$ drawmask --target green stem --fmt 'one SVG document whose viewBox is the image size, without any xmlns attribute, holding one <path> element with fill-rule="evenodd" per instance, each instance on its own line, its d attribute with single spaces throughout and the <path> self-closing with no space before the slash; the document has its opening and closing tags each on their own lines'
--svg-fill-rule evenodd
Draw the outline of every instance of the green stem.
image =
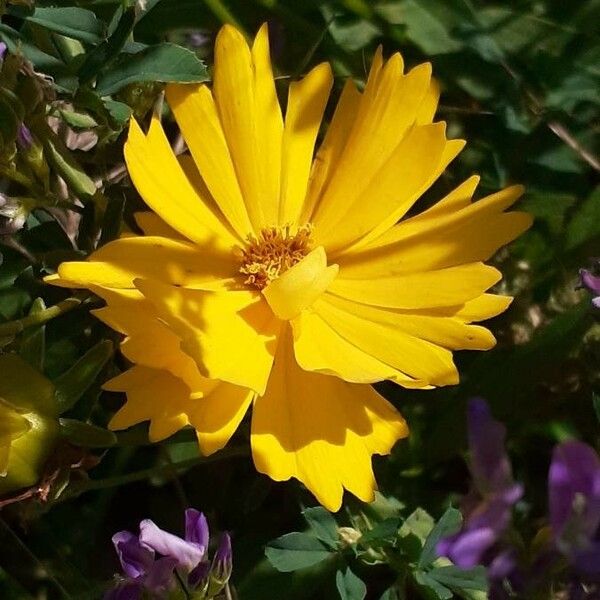
<svg viewBox="0 0 600 600">
<path fill-rule="evenodd" d="M 214 15 L 223 23 L 227 23 L 235 26 L 239 31 L 243 33 L 245 37 L 249 37 L 247 33 L 235 17 L 221 0 L 204 0 L 205 4 Z"/>
<path fill-rule="evenodd" d="M 82 301 L 76 298 L 69 298 L 41 311 L 16 320 L 0 324 L 0 337 L 5 337 L 17 334 L 21 332 L 25 329 L 32 326 L 40 325 L 79 306 Z"/>
<path fill-rule="evenodd" d="M 148 479 L 158 474 L 171 475 L 178 470 L 191 468 L 200 464 L 206 464 L 230 458 L 244 456 L 248 453 L 246 447 L 232 447 L 223 450 L 214 455 L 208 457 L 200 456 L 170 464 L 150 468 L 137 471 L 123 475 L 97 480 L 90 480 L 79 485 L 71 487 L 72 492 L 69 496 L 78 494 L 89 491 L 124 485 Z"/>
</svg>

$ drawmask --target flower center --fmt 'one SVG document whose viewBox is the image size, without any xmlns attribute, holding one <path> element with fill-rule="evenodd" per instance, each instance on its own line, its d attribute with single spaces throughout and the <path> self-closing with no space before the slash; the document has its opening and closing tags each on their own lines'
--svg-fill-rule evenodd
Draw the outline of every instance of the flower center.
<svg viewBox="0 0 600 600">
<path fill-rule="evenodd" d="M 241 263 L 239 272 L 246 277 L 243 283 L 261 290 L 287 270 L 302 260 L 310 250 L 310 238 L 312 227 L 309 223 L 300 227 L 292 234 L 292 226 L 278 227 L 270 227 L 262 229 L 258 236 L 249 235 L 247 246 L 239 251 Z"/>
</svg>

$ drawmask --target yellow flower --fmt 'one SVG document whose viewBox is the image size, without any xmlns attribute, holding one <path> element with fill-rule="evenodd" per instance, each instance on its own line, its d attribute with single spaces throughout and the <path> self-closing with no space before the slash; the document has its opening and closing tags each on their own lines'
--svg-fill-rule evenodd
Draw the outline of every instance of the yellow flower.
<svg viewBox="0 0 600 600">
<path fill-rule="evenodd" d="M 284 120 L 278 103 L 269 55 L 267 28 L 261 28 L 251 48 L 236 29 L 225 25 L 216 39 L 214 85 L 169 85 L 166 97 L 190 152 L 176 158 L 158 119 L 154 118 L 146 135 L 133 120 L 124 152 L 129 172 L 138 191 L 152 211 L 136 216 L 144 236 L 129 236 L 105 245 L 83 262 L 62 263 L 55 284 L 92 288 L 108 302 L 96 315 L 126 336 L 122 352 L 136 365 L 107 384 L 108 389 L 126 391 L 128 400 L 110 424 L 117 429 L 150 419 L 150 437 L 157 441 L 189 423 L 197 430 L 201 452 L 208 454 L 224 446 L 253 402 L 251 445 L 256 468 L 278 481 L 296 477 L 330 510 L 339 509 L 344 487 L 364 501 L 373 499 L 372 454 L 388 454 L 396 441 L 409 433 L 405 422 L 398 412 L 368 384 L 388 379 L 411 389 L 458 383 L 451 350 L 492 348 L 496 340 L 487 329 L 470 323 L 502 313 L 511 299 L 485 293 L 502 275 L 482 262 L 530 225 L 530 217 L 520 212 L 504 212 L 523 192 L 517 185 L 476 202 L 470 202 L 479 178 L 470 178 L 435 205 L 408 219 L 405 215 L 465 145 L 461 140 L 446 140 L 444 122 L 432 122 L 439 94 L 427 63 L 404 73 L 399 53 L 384 62 L 378 51 L 363 92 L 348 80 L 314 161 L 313 152 L 332 84 L 330 65 L 322 63 L 290 87 Z"/>
</svg>

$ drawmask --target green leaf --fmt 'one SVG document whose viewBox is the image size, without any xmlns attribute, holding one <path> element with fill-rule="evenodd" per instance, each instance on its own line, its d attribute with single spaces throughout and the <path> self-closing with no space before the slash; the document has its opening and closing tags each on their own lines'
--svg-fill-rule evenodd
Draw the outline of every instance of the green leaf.
<svg viewBox="0 0 600 600">
<path fill-rule="evenodd" d="M 71 444 L 82 447 L 95 448 L 107 448 L 115 445 L 117 441 L 117 437 L 113 432 L 97 426 L 73 419 L 59 418 L 59 431 L 61 436 Z"/>
<path fill-rule="evenodd" d="M 105 26 L 96 16 L 92 11 L 86 9 L 75 7 L 60 7 L 56 8 L 36 8 L 32 16 L 25 17 L 27 21 L 34 23 L 49 30 L 66 36 L 74 39 L 93 44 L 98 43 L 104 35 L 105 31 Z"/>
<path fill-rule="evenodd" d="M 417 584 L 429 592 L 427 596 L 438 600 L 450 600 L 454 596 L 451 590 L 434 579 L 426 572 L 417 570 L 414 574 L 414 578 Z"/>
<path fill-rule="evenodd" d="M 446 566 L 436 567 L 428 572 L 429 576 L 436 581 L 454 590 L 468 590 L 487 591 L 488 586 L 485 567 L 481 566 L 477 566 L 469 569 L 462 569 L 454 565 L 448 565 Z"/>
<path fill-rule="evenodd" d="M 99 77 L 96 88 L 97 93 L 102 96 L 113 94 L 128 84 L 143 82 L 171 82 L 192 83 L 208 80 L 208 73 L 206 67 L 194 53 L 182 47 L 169 43 L 163 43 L 158 45 L 152 46 L 130 56 L 124 56 L 117 60 L 108 71 Z"/>
<path fill-rule="evenodd" d="M 57 378 L 54 383 L 56 388 L 56 400 L 61 414 L 72 408 L 85 392 L 93 383 L 113 352 L 113 346 L 110 341 L 106 340 L 99 343 L 91 349 L 67 371 Z"/>
<path fill-rule="evenodd" d="M 96 127 L 98 124 L 94 118 L 87 114 L 68 110 L 59 109 L 58 113 L 67 124 L 75 128 L 79 128 L 84 129 Z"/>
<path fill-rule="evenodd" d="M 462 515 L 456 508 L 449 507 L 434 527 L 426 539 L 422 551 L 421 556 L 418 563 L 418 567 L 421 568 L 433 562 L 437 556 L 436 553 L 436 546 L 440 539 L 452 535 L 460 530 L 462 523 Z"/>
<path fill-rule="evenodd" d="M 54 397 L 55 390 L 51 381 L 46 378 L 16 354 L 5 354 L 0 356 L 0 397 L 17 407 L 21 409 L 39 412 L 46 415 L 53 415 L 57 413 L 56 403 Z"/>
<path fill-rule="evenodd" d="M 565 245 L 567 250 L 572 250 L 588 241 L 600 236 L 600 186 L 598 186 L 578 208 L 578 210 L 568 224 L 565 237 L 566 241 Z"/>
<path fill-rule="evenodd" d="M 401 600 L 399 593 L 395 587 L 391 587 L 385 591 L 379 599 L 380 600 Z"/>
<path fill-rule="evenodd" d="M 452 11 L 446 5 L 435 0 L 404 0 L 401 5 L 404 22 L 407 28 L 407 37 L 418 46 L 427 54 L 439 54 L 455 52 L 463 49 L 463 44 L 451 32 L 450 27 L 455 18 L 448 14 Z"/>
<path fill-rule="evenodd" d="M 392 517 L 375 524 L 372 529 L 369 530 L 362 534 L 359 541 L 360 544 L 367 544 L 369 545 L 375 542 L 393 541 L 397 536 L 399 527 L 403 521 L 397 517 Z"/>
<path fill-rule="evenodd" d="M 363 581 L 353 573 L 348 566 L 345 571 L 338 570 L 336 574 L 336 586 L 342 600 L 362 600 L 365 598 L 367 590 Z"/>
<path fill-rule="evenodd" d="M 422 508 L 417 508 L 405 521 L 400 529 L 399 534 L 402 537 L 408 535 L 415 535 L 423 544 L 434 527 L 435 523 L 434 519 Z"/>
<path fill-rule="evenodd" d="M 331 513 L 321 506 L 307 508 L 301 512 L 318 539 L 322 541 L 332 548 L 336 547 L 338 540 L 337 524 Z"/>
<path fill-rule="evenodd" d="M 135 24 L 135 10 L 132 6 L 122 14 L 114 31 L 107 40 L 100 44 L 88 53 L 78 72 L 78 75 L 81 83 L 86 83 L 92 80 L 99 73 L 101 69 L 107 67 L 116 57 L 121 51 L 128 40 Z"/>
<path fill-rule="evenodd" d="M 43 373 L 45 349 L 45 325 L 42 324 L 36 327 L 31 327 L 25 330 L 21 336 L 21 342 L 19 348 L 19 355 L 29 363 L 33 367 Z M 43 311 L 46 307 L 42 298 L 36 298 L 33 303 L 29 313 L 30 315 Z"/>
<path fill-rule="evenodd" d="M 69 152 L 59 148 L 55 142 L 48 138 L 46 138 L 45 142 L 48 158 L 58 172 L 63 178 L 76 195 L 83 196 L 93 196 L 96 191 L 96 187 L 93 181 L 87 175 Z"/>
<path fill-rule="evenodd" d="M 293 532 L 280 537 L 270 542 L 265 549 L 265 555 L 273 566 L 278 570 L 282 572 L 291 572 L 314 565 L 323 561 L 334 555 L 319 540 L 312 536 L 301 532 Z"/>
</svg>

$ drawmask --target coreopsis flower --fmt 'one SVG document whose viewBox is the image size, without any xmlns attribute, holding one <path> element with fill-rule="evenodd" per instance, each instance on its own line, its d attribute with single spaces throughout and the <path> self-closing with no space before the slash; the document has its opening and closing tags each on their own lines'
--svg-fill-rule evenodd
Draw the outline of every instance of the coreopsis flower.
<svg viewBox="0 0 600 600">
<path fill-rule="evenodd" d="M 437 551 L 440 556 L 447 556 L 458 566 L 468 568 L 481 564 L 486 564 L 491 585 L 491 597 L 502 597 L 500 582 L 506 578 L 516 577 L 516 562 L 514 549 L 499 542 L 511 521 L 512 506 L 523 496 L 522 486 L 513 480 L 511 463 L 505 449 L 506 427 L 492 417 L 489 407 L 483 399 L 472 399 L 468 407 L 468 434 L 470 461 L 469 467 L 473 480 L 472 491 L 464 498 L 462 509 L 465 519 L 463 527 L 457 534 L 443 539 L 438 543 Z"/>
<path fill-rule="evenodd" d="M 557 445 L 554 449 L 548 478 L 550 523 L 556 549 L 567 557 L 578 571 L 586 576 L 600 578 L 600 459 L 594 449 L 582 442 L 571 440 Z"/>
<path fill-rule="evenodd" d="M 208 560 L 209 528 L 204 514 L 194 509 L 186 509 L 185 514 L 185 537 L 181 538 L 161 529 L 152 521 L 148 519 L 142 521 L 139 526 L 140 534 L 136 535 L 128 531 L 121 531 L 115 534 L 112 539 L 125 577 L 119 579 L 116 584 L 105 596 L 105 600 L 139 600 L 147 597 L 158 600 L 181 598 L 195 598 L 206 600 L 216 597 L 223 589 L 231 575 L 232 557 L 231 540 L 227 533 L 223 534 L 212 561 Z"/>
<path fill-rule="evenodd" d="M 132 120 L 125 149 L 126 163 L 135 186 L 152 211 L 137 215 L 144 235 L 124 237 L 99 249 L 86 261 L 61 264 L 55 284 L 95 289 L 108 303 L 97 315 L 127 336 L 122 351 L 136 365 L 108 384 L 108 389 L 126 392 L 128 401 L 111 423 L 117 429 L 150 419 L 150 437 L 156 441 L 191 423 L 196 428 L 202 453 L 219 450 L 234 432 L 249 406 L 253 404 L 251 442 L 255 468 L 278 481 L 296 477 L 330 510 L 339 509 L 344 487 L 364 501 L 372 501 L 375 485 L 370 456 L 389 453 L 395 442 L 409 433 L 403 417 L 369 385 L 386 379 L 408 388 L 425 389 L 459 382 L 451 351 L 492 348 L 496 342 L 490 331 L 473 323 L 501 313 L 511 299 L 486 292 L 502 275 L 482 262 L 530 225 L 529 215 L 506 211 L 523 192 L 520 186 L 511 187 L 476 202 L 471 201 L 479 177 L 471 177 L 432 207 L 406 219 L 407 213 L 465 145 L 462 140 L 447 140 L 445 122 L 433 122 L 439 94 L 428 63 L 405 72 L 400 53 L 385 62 L 378 50 L 363 92 L 348 79 L 314 161 L 313 152 L 333 81 L 330 65 L 321 63 L 290 87 L 284 119 L 276 93 L 265 25 L 250 48 L 238 30 L 226 25 L 217 36 L 213 86 L 169 84 L 165 95 L 191 153 L 176 158 L 156 116 L 146 133 Z"/>
</svg>

